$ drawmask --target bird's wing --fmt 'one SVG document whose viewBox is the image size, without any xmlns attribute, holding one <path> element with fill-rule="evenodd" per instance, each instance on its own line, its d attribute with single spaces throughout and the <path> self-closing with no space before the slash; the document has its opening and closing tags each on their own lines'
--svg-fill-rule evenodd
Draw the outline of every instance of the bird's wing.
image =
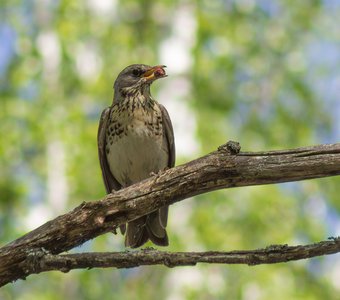
<svg viewBox="0 0 340 300">
<path fill-rule="evenodd" d="M 100 120 L 97 138 L 98 148 L 98 152 L 102 174 L 107 193 L 111 193 L 112 190 L 118 190 L 122 187 L 112 174 L 109 167 L 105 151 L 106 143 L 106 134 L 110 113 L 111 107 L 108 107 L 102 112 Z"/>
<path fill-rule="evenodd" d="M 111 193 L 113 190 L 117 190 L 121 189 L 121 185 L 119 183 L 112 174 L 109 167 L 105 151 L 106 143 L 106 133 L 109 119 L 110 115 L 111 107 L 108 107 L 102 112 L 99 125 L 97 137 L 98 152 L 102 174 L 107 193 Z M 124 235 L 126 228 L 126 224 L 122 224 L 119 226 L 122 234 Z"/>
<path fill-rule="evenodd" d="M 172 124 L 169 115 L 167 111 L 163 105 L 159 104 L 161 109 L 163 124 L 163 133 L 167 141 L 168 145 L 169 154 L 168 167 L 170 168 L 174 167 L 175 163 L 175 149 L 174 134 Z"/>
<path fill-rule="evenodd" d="M 175 163 L 175 147 L 174 134 L 172 124 L 169 115 L 167 111 L 163 105 L 159 104 L 161 109 L 163 124 L 163 133 L 165 137 L 168 144 L 168 154 L 169 152 L 168 167 L 170 168 L 174 167 Z M 159 211 L 159 216 L 161 225 L 165 228 L 167 224 L 168 214 L 168 206 L 163 206 Z"/>
</svg>

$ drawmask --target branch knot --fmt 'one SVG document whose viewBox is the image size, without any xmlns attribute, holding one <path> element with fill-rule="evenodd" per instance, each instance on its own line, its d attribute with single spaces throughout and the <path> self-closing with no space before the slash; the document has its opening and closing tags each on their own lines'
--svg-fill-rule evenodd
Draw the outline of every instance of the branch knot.
<svg viewBox="0 0 340 300">
<path fill-rule="evenodd" d="M 239 142 L 232 141 L 228 141 L 227 143 L 222 145 L 218 147 L 218 151 L 227 152 L 232 155 L 237 155 L 240 151 L 241 147 Z"/>
</svg>

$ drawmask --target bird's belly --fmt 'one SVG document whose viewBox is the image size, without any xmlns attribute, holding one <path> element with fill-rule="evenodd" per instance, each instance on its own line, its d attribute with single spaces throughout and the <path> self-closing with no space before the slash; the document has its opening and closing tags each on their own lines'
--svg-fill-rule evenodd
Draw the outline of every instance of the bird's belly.
<svg viewBox="0 0 340 300">
<path fill-rule="evenodd" d="M 162 135 L 152 135 L 146 128 L 144 129 L 139 128 L 139 130 L 129 130 L 128 135 L 122 134 L 120 137 L 116 137 L 110 146 L 110 150 L 106 157 L 111 171 L 113 175 L 122 186 L 126 186 L 144 179 L 150 177 L 152 172 L 157 172 L 167 167 L 168 163 L 168 154 L 164 143 L 164 139 Z"/>
</svg>

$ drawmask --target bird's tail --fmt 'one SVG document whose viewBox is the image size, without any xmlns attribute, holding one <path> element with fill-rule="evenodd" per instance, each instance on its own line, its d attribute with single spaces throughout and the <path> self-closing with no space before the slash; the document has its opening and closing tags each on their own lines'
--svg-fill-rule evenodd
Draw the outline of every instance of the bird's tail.
<svg viewBox="0 0 340 300">
<path fill-rule="evenodd" d="M 149 214 L 132 221 L 128 223 L 125 240 L 125 247 L 137 248 L 141 246 L 146 243 L 149 239 L 155 244 L 159 246 L 168 246 L 169 243 L 167 234 L 166 229 L 168 213 L 168 206 L 167 206 L 160 209 Z"/>
</svg>

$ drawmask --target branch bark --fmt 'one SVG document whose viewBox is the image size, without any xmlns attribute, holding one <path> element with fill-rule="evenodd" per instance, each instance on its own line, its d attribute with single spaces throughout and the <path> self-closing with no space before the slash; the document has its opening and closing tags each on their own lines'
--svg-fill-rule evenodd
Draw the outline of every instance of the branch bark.
<svg viewBox="0 0 340 300">
<path fill-rule="evenodd" d="M 264 152 L 244 152 L 238 153 L 236 144 L 228 143 L 210 154 L 180 166 L 168 170 L 134 185 L 109 195 L 99 201 L 89 202 L 84 202 L 73 210 L 50 221 L 0 249 L 0 286 L 20 278 L 24 278 L 33 273 L 27 261 L 34 257 L 40 257 L 35 253 L 41 253 L 45 251 L 52 255 L 61 253 L 77 246 L 90 239 L 107 232 L 114 231 L 119 225 L 137 218 L 165 205 L 170 205 L 186 198 L 218 189 L 245 186 L 276 183 L 340 175 L 340 144 L 332 144 L 287 150 Z"/>
</svg>

